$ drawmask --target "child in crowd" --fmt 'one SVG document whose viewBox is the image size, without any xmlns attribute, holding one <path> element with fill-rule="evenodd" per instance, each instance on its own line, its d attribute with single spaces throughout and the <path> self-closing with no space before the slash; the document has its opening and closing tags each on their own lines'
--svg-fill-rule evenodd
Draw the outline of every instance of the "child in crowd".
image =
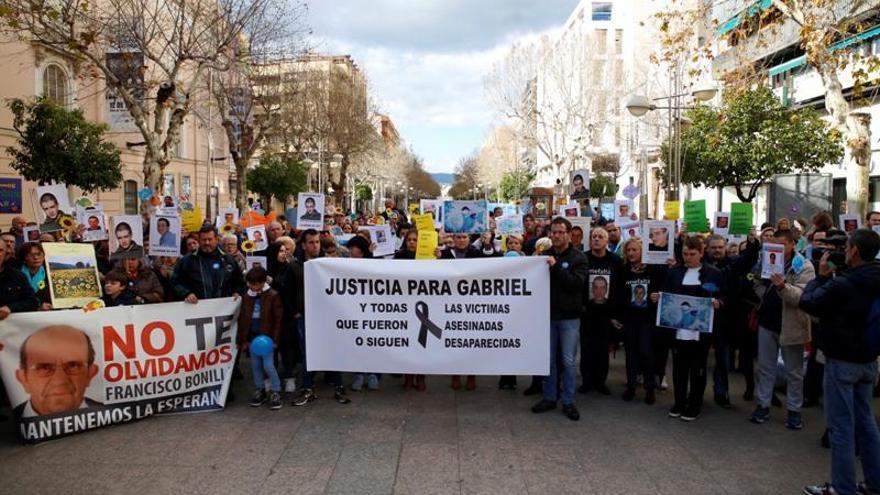
<svg viewBox="0 0 880 495">
<path fill-rule="evenodd" d="M 248 287 L 247 294 L 243 297 L 238 322 L 238 345 L 241 350 L 247 350 L 251 342 L 260 335 L 264 335 L 272 339 L 273 348 L 277 349 L 281 332 L 283 311 L 281 297 L 268 283 L 268 272 L 262 267 L 257 266 L 250 270 L 245 278 Z M 268 397 L 270 410 L 278 410 L 282 407 L 281 396 L 281 382 L 274 363 L 274 351 L 265 356 L 250 355 L 253 377 L 256 390 L 250 403 L 251 407 L 258 407 L 265 403 L 267 399 L 264 383 L 265 378 L 269 378 L 271 385 L 271 392 Z"/>
<path fill-rule="evenodd" d="M 136 296 L 129 288 L 130 278 L 123 272 L 114 270 L 107 273 L 104 284 L 104 293 L 103 300 L 105 307 L 137 305 Z"/>
</svg>

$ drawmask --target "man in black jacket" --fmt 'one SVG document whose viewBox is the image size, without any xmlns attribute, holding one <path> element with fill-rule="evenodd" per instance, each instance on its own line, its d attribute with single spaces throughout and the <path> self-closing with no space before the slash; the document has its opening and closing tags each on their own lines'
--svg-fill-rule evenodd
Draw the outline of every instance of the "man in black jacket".
<svg viewBox="0 0 880 495">
<path fill-rule="evenodd" d="M 869 310 L 880 298 L 880 263 L 874 261 L 880 249 L 880 236 L 871 230 L 861 229 L 853 232 L 846 245 L 846 271 L 829 262 L 829 252 L 825 253 L 820 260 L 818 276 L 807 285 L 800 302 L 801 309 L 819 318 L 823 350 L 826 358 L 824 382 L 826 423 L 830 431 L 831 455 L 831 482 L 823 485 L 805 487 L 803 492 L 809 495 L 868 493 L 880 493 L 880 434 L 871 406 L 872 387 L 878 371 L 877 352 L 869 347 L 866 335 L 872 322 L 868 321 Z M 859 439 L 865 484 L 857 489 L 855 478 L 855 437 Z"/>
<path fill-rule="evenodd" d="M 0 241 L 0 320 L 4 320 L 12 313 L 21 312 L 36 311 L 40 303 L 32 288 L 21 271 L 8 266 L 4 263 L 7 249 L 6 244 Z"/>
<path fill-rule="evenodd" d="M 227 297 L 237 297 L 245 291 L 245 284 L 242 272 L 236 260 L 218 248 L 218 236 L 213 226 L 205 226 L 199 232 L 199 249 L 194 253 L 184 256 L 175 268 L 172 278 L 172 282 L 175 293 L 187 303 L 194 304 L 201 299 L 209 299 Z"/>
<path fill-rule="evenodd" d="M 561 397 L 563 413 L 571 420 L 577 421 L 580 417 L 574 403 L 574 398 L 576 375 L 575 365 L 578 342 L 583 289 L 587 271 L 585 255 L 572 246 L 570 240 L 571 223 L 563 217 L 557 217 L 551 222 L 550 233 L 553 246 L 547 253 L 550 272 L 550 369 L 543 386 L 543 400 L 531 408 L 534 413 L 545 412 L 556 408 L 558 396 L 557 391 L 557 353 L 561 354 L 563 369 Z"/>
</svg>

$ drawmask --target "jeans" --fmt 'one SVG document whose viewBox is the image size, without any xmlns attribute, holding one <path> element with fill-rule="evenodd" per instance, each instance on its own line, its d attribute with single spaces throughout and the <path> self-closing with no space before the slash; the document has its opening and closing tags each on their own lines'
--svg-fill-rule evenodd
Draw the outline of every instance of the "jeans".
<svg viewBox="0 0 880 495">
<path fill-rule="evenodd" d="M 770 406 L 777 373 L 777 356 L 781 347 L 783 360 L 786 370 L 786 406 L 789 411 L 800 412 L 803 403 L 804 363 L 803 357 L 804 345 L 779 346 L 780 335 L 770 331 L 763 327 L 759 327 L 758 334 L 758 359 L 757 390 L 756 399 L 758 406 L 765 408 Z"/>
<path fill-rule="evenodd" d="M 545 377 L 543 387 L 544 399 L 553 402 L 557 402 L 557 350 L 561 356 L 562 362 L 562 385 L 561 398 L 563 405 L 574 404 L 574 398 L 576 375 L 575 364 L 579 338 L 580 319 L 567 319 L 565 320 L 551 320 L 550 325 L 550 375 Z"/>
<path fill-rule="evenodd" d="M 302 357 L 303 361 L 302 372 L 302 389 L 310 389 L 314 388 L 314 380 L 316 373 L 308 371 L 306 357 L 306 337 L 304 325 L 304 318 L 299 318 L 297 321 L 297 330 L 300 347 L 303 353 Z M 329 380 L 337 387 L 343 386 L 342 377 L 341 372 L 335 372 L 327 371 L 326 373 Z"/>
<path fill-rule="evenodd" d="M 878 371 L 878 362 L 863 364 L 852 363 L 828 358 L 826 363 L 824 379 L 825 415 L 830 437 L 831 449 L 831 484 L 840 495 L 848 495 L 855 494 L 856 484 L 855 473 L 855 438 L 858 438 L 861 452 L 860 457 L 866 485 L 874 491 L 880 490 L 880 434 L 871 406 L 873 383 Z"/>
<path fill-rule="evenodd" d="M 707 380 L 707 361 L 709 346 L 709 339 L 705 336 L 701 336 L 701 340 L 695 341 L 674 340 L 673 349 L 673 384 L 675 405 L 681 407 L 688 407 L 700 410 L 702 406 Z"/>
<path fill-rule="evenodd" d="M 627 388 L 636 389 L 638 373 L 643 373 L 645 389 L 650 390 L 656 387 L 656 379 L 654 361 L 653 334 L 655 330 L 653 322 L 649 320 L 626 322 L 624 328 L 626 343 L 626 366 Z"/>
<path fill-rule="evenodd" d="M 281 392 L 281 385 L 279 376 L 275 367 L 274 358 L 272 354 L 265 356 L 257 356 L 251 353 L 250 357 L 253 377 L 255 386 L 257 390 L 264 390 L 264 381 L 267 375 L 271 382 L 271 392 Z"/>
</svg>

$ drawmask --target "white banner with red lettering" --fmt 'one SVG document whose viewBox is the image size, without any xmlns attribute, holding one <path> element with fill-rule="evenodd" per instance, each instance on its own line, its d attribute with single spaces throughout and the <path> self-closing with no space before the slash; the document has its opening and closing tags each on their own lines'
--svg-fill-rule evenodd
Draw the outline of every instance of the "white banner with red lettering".
<svg viewBox="0 0 880 495">
<path fill-rule="evenodd" d="M 546 258 L 505 257 L 486 259 L 435 260 L 386 260 L 322 258 L 305 262 L 305 301 L 306 360 L 309 371 L 324 370 L 358 372 L 429 374 L 546 375 L 549 371 L 549 271 Z"/>
<path fill-rule="evenodd" d="M 18 434 L 24 442 L 38 442 L 108 425 L 126 422 L 157 414 L 221 410 L 224 405 L 235 357 L 235 338 L 239 303 L 231 298 L 198 301 L 197 305 L 174 303 L 107 308 L 86 312 L 75 310 L 13 314 L 0 323 L 0 372 L 13 408 Z"/>
</svg>

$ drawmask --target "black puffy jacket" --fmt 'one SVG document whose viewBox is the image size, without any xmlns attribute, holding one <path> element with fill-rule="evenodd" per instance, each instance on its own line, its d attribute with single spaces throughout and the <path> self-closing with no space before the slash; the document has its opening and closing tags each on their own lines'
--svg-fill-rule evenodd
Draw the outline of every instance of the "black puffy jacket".
<svg viewBox="0 0 880 495">
<path fill-rule="evenodd" d="M 548 250 L 545 255 L 556 257 L 556 263 L 550 270 L 550 320 L 573 319 L 580 318 L 582 312 L 584 284 L 587 277 L 587 260 L 585 254 L 570 245 L 563 253 L 556 253 L 555 249 Z"/>
</svg>

